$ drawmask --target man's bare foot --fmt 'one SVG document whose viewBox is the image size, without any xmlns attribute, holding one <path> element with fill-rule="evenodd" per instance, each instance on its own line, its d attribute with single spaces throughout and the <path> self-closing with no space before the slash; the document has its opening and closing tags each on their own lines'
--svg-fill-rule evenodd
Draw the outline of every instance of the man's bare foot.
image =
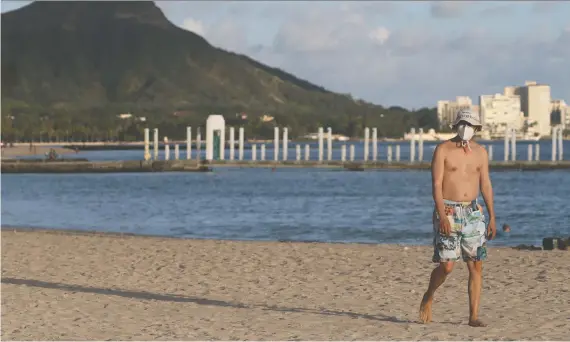
<svg viewBox="0 0 570 342">
<path fill-rule="evenodd" d="M 475 320 L 470 320 L 468 324 L 469 326 L 474 327 L 486 327 L 487 325 L 481 321 L 477 319 Z"/>
<path fill-rule="evenodd" d="M 432 316 L 432 309 L 431 311 L 432 302 L 433 298 L 430 298 L 426 292 L 423 297 L 420 307 L 420 321 L 425 324 L 431 322 Z"/>
</svg>

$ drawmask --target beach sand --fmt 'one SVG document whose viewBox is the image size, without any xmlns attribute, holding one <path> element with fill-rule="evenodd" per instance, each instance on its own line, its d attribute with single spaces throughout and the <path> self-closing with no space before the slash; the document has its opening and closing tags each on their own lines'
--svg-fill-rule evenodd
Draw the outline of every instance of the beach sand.
<svg viewBox="0 0 570 342">
<path fill-rule="evenodd" d="M 17 145 L 19 146 L 7 147 L 3 148 L 1 156 L 3 160 L 4 159 L 25 156 L 32 156 L 36 155 L 42 157 L 47 153 L 53 148 L 58 155 L 66 154 L 75 153 L 75 151 L 71 149 L 59 147 L 42 146 L 34 145 L 30 151 L 29 145 Z"/>
<path fill-rule="evenodd" d="M 436 294 L 433 324 L 418 324 L 418 308 L 432 269 L 431 248 L 417 246 L 299 243 L 213 241 L 34 231 L 5 230 L 2 235 L 2 340 L 236 340 L 418 340 L 568 340 L 570 336 L 570 251 L 519 251 L 508 248 L 490 248 L 488 261 L 484 267 L 484 283 L 480 317 L 490 325 L 486 328 L 472 328 L 468 326 L 467 268 L 459 262 L 449 279 Z"/>
</svg>

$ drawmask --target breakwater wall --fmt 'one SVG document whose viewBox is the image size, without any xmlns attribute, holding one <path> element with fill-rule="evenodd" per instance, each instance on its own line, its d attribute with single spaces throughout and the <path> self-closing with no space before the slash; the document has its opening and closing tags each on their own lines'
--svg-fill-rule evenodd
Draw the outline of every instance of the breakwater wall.
<svg viewBox="0 0 570 342">
<path fill-rule="evenodd" d="M 213 161 L 181 160 L 159 161 L 115 161 L 93 162 L 76 161 L 56 162 L 20 161 L 2 162 L 1 167 L 1 173 L 109 173 L 132 172 L 208 172 L 217 167 L 264 168 L 317 168 L 353 171 L 378 170 L 422 170 L 429 171 L 431 166 L 429 162 L 353 162 L 331 161 L 324 162 L 314 161 Z M 507 171 L 511 170 L 526 171 L 570 170 L 570 162 L 566 161 L 552 162 L 490 162 L 491 171 Z"/>
<path fill-rule="evenodd" d="M 147 172 L 208 172 L 212 169 L 206 165 L 202 165 L 195 161 L 106 161 L 94 162 L 74 161 L 54 162 L 50 161 L 42 162 L 38 162 L 21 160 L 16 162 L 1 162 L 1 171 L 3 174 L 16 173 L 104 173 Z"/>
</svg>

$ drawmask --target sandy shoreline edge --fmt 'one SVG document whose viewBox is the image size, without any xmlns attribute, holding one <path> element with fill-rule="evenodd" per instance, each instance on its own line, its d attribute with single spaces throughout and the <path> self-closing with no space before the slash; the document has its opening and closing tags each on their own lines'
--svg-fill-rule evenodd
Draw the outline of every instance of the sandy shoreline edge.
<svg viewBox="0 0 570 342">
<path fill-rule="evenodd" d="M 8 227 L 2 226 L 2 339 L 13 340 L 233 340 L 237 339 L 254 340 L 462 340 L 466 339 L 485 340 L 565 340 L 570 325 L 570 286 L 567 280 L 570 273 L 569 253 L 565 251 L 518 251 L 508 247 L 490 248 L 488 261 L 484 267 L 484 282 L 481 315 L 489 324 L 488 329 L 467 328 L 467 274 L 465 265 L 460 262 L 435 299 L 434 324 L 418 324 L 417 309 L 432 268 L 431 247 L 365 244 L 206 240 L 130 235 L 115 233 Z"/>
</svg>

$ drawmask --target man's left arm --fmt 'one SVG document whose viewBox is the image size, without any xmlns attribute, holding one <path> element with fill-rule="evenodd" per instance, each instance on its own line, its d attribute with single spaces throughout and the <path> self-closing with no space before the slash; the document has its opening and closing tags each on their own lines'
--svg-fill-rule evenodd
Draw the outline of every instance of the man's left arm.
<svg viewBox="0 0 570 342">
<path fill-rule="evenodd" d="M 494 239 L 496 234 L 496 228 L 494 206 L 493 191 L 489 171 L 489 164 L 487 151 L 483 148 L 482 159 L 483 157 L 482 164 L 480 175 L 480 189 L 487 208 L 488 213 L 489 217 L 489 222 L 487 230 L 487 234 L 489 239 L 490 240 Z"/>
</svg>

